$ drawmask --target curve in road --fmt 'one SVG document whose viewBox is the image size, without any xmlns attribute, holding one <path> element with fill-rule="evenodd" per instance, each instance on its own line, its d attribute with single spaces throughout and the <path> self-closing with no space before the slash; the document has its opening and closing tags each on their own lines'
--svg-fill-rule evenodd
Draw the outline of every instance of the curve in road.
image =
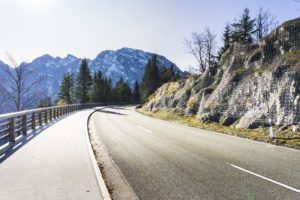
<svg viewBox="0 0 300 200">
<path fill-rule="evenodd" d="M 187 199 L 191 200 L 202 199 L 265 199 L 279 199 L 300 199 L 300 171 L 299 167 L 300 159 L 299 151 L 289 149 L 268 144 L 190 127 L 148 117 L 134 111 L 134 107 L 116 107 L 105 109 L 95 114 L 94 119 L 97 133 L 100 137 L 117 165 L 140 199 L 175 199 Z"/>
</svg>

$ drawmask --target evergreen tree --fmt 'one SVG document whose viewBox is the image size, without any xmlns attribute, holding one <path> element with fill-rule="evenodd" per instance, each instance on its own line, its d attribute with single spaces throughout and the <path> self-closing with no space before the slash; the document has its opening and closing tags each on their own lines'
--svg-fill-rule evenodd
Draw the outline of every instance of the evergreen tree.
<svg viewBox="0 0 300 200">
<path fill-rule="evenodd" d="M 121 77 L 119 81 L 117 82 L 115 87 L 114 90 L 115 100 L 118 102 L 130 102 L 131 100 L 132 93 L 128 82 L 127 81 L 125 82 L 122 77 Z"/>
<path fill-rule="evenodd" d="M 171 66 L 168 68 L 164 68 L 166 67 L 161 68 L 159 75 L 160 79 L 160 85 L 167 82 L 174 81 L 179 77 L 175 76 L 177 75 L 174 70 L 174 67 L 172 63 Z"/>
<path fill-rule="evenodd" d="M 52 106 L 52 102 L 51 97 L 46 97 L 45 99 L 41 99 L 39 103 L 39 108 L 51 107 Z"/>
<path fill-rule="evenodd" d="M 91 101 L 94 103 L 104 102 L 105 98 L 104 92 L 105 93 L 104 79 L 102 75 L 101 71 L 98 71 L 94 73 L 93 77 L 92 86 L 91 97 Z"/>
<path fill-rule="evenodd" d="M 231 29 L 229 24 L 226 24 L 225 29 L 224 31 L 222 41 L 223 39 L 223 47 L 220 49 L 219 54 L 219 61 L 221 57 L 224 52 L 230 48 L 232 42 L 231 39 L 232 35 L 231 37 Z"/>
<path fill-rule="evenodd" d="M 106 102 L 110 102 L 114 101 L 112 93 L 113 88 L 112 87 L 112 80 L 109 78 L 105 78 L 104 81 L 104 101 Z"/>
<path fill-rule="evenodd" d="M 157 63 L 157 57 L 158 56 L 154 55 L 153 56 L 148 62 L 146 66 L 142 82 L 141 90 L 142 94 L 142 101 L 145 102 L 149 99 L 148 98 L 160 85 L 159 71 Z"/>
<path fill-rule="evenodd" d="M 67 73 L 66 73 L 63 78 L 62 82 L 60 86 L 59 97 L 59 99 L 64 99 L 64 101 L 68 104 L 70 104 L 74 102 L 74 79 L 73 74 Z"/>
<path fill-rule="evenodd" d="M 233 29 L 232 38 L 234 42 L 237 41 L 237 42 L 248 43 L 248 44 L 253 42 L 253 38 L 252 35 L 256 32 L 255 27 L 255 19 L 251 19 L 250 15 L 250 11 L 247 7 L 245 10 L 244 8 L 244 12 L 240 19 L 237 23 L 233 23 L 232 25 Z"/>
<path fill-rule="evenodd" d="M 88 62 L 87 59 L 83 59 L 81 62 L 79 72 L 77 79 L 76 92 L 77 101 L 80 103 L 88 103 L 90 100 L 90 91 L 92 83 L 92 80 L 88 66 Z"/>
<path fill-rule="evenodd" d="M 131 102 L 132 97 L 132 93 L 129 82 L 127 81 L 125 82 L 124 82 L 121 92 L 121 102 Z"/>
<path fill-rule="evenodd" d="M 140 103 L 141 98 L 140 93 L 140 87 L 138 81 L 136 80 L 134 84 L 133 91 L 133 99 L 134 103 Z"/>
</svg>

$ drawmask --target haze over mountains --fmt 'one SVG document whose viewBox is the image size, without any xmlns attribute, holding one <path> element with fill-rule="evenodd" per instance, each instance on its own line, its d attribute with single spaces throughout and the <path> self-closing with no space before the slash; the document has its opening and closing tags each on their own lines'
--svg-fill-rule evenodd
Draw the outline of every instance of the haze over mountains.
<svg viewBox="0 0 300 200">
<path fill-rule="evenodd" d="M 145 67 L 149 59 L 152 57 L 153 53 L 146 52 L 141 50 L 128 48 L 122 48 L 116 51 L 108 50 L 100 52 L 96 58 L 92 60 L 89 60 L 89 67 L 92 73 L 99 70 L 107 77 L 111 78 L 113 83 L 117 82 L 122 77 L 132 85 L 136 79 L 141 82 L 144 72 Z M 47 54 L 35 59 L 30 63 L 26 64 L 31 72 L 30 78 L 35 79 L 41 77 L 42 81 L 40 85 L 41 92 L 41 96 L 44 97 L 48 96 L 54 99 L 56 98 L 59 90 L 60 84 L 64 74 L 68 72 L 71 73 L 78 73 L 80 63 L 82 58 L 78 58 L 72 55 L 68 55 L 64 58 L 58 57 L 53 57 Z M 182 73 L 176 65 L 163 56 L 157 55 L 160 68 L 161 67 L 169 67 L 173 65 L 175 71 Z M 0 61 L 0 65 L 5 65 L 4 63 Z M 0 73 L 0 79 L 1 77 L 1 71 Z"/>
</svg>

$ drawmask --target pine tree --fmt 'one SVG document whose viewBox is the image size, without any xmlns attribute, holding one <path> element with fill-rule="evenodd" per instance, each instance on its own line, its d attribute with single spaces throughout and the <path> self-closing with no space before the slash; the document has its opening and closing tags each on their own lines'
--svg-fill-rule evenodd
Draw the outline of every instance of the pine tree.
<svg viewBox="0 0 300 200">
<path fill-rule="evenodd" d="M 220 49 L 219 54 L 219 61 L 221 57 L 224 52 L 230 48 L 232 42 L 231 39 L 232 35 L 231 37 L 231 29 L 229 24 L 226 24 L 225 29 L 224 31 L 222 41 L 223 39 L 223 47 Z"/>
<path fill-rule="evenodd" d="M 171 66 L 169 68 L 163 67 L 160 69 L 159 77 L 160 79 L 160 85 L 161 85 L 167 82 L 174 81 L 178 78 L 176 75 L 175 71 L 174 70 L 174 66 L 172 63 Z"/>
<path fill-rule="evenodd" d="M 253 38 L 252 35 L 256 32 L 255 27 L 255 19 L 251 19 L 250 15 L 250 11 L 247 7 L 245 10 L 244 8 L 244 12 L 240 19 L 237 23 L 233 23 L 232 26 L 234 28 L 232 36 L 233 41 L 241 42 L 244 43 L 248 43 L 248 44 L 253 42 Z"/>
<path fill-rule="evenodd" d="M 110 102 L 114 101 L 112 93 L 113 88 L 112 87 L 112 82 L 111 78 L 105 78 L 104 81 L 104 98 L 105 96 L 104 101 L 106 102 Z"/>
<path fill-rule="evenodd" d="M 51 107 L 52 106 L 52 102 L 51 97 L 46 97 L 45 99 L 41 99 L 39 103 L 39 108 Z"/>
<path fill-rule="evenodd" d="M 121 102 L 131 102 L 132 97 L 132 93 L 129 82 L 127 81 L 125 82 L 124 82 L 121 93 Z"/>
<path fill-rule="evenodd" d="M 98 71 L 94 73 L 93 77 L 92 86 L 91 97 L 91 101 L 94 103 L 104 102 L 105 101 L 105 97 L 104 93 L 105 93 L 104 79 L 102 75 L 101 71 Z"/>
<path fill-rule="evenodd" d="M 123 80 L 122 76 L 118 82 L 117 82 L 115 87 L 113 91 L 115 96 L 115 100 L 118 102 L 130 102 L 131 100 L 132 93 L 128 82 Z"/>
<path fill-rule="evenodd" d="M 138 81 L 136 80 L 134 84 L 133 91 L 133 99 L 134 103 L 140 103 L 140 98 L 141 100 L 140 93 L 140 87 Z"/>
<path fill-rule="evenodd" d="M 88 66 L 88 62 L 87 59 L 83 59 L 81 62 L 79 72 L 77 79 L 76 92 L 77 101 L 80 103 L 88 103 L 90 100 L 90 91 L 92 83 L 92 80 Z"/>
<path fill-rule="evenodd" d="M 147 101 L 149 96 L 160 86 L 160 82 L 159 71 L 157 63 L 157 57 L 158 56 L 154 55 L 153 56 L 148 62 L 146 66 L 142 82 L 142 85 L 141 89 L 142 93 L 142 101 L 145 102 Z"/>
<path fill-rule="evenodd" d="M 63 78 L 61 85 L 60 84 L 59 98 L 64 100 L 67 104 L 70 104 L 74 102 L 74 75 L 69 73 L 66 73 Z"/>
</svg>

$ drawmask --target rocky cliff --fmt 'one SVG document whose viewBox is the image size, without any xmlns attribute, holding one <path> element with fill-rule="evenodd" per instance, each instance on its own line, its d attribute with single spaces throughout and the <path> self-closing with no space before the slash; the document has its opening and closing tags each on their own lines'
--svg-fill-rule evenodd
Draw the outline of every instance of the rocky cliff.
<svg viewBox="0 0 300 200">
<path fill-rule="evenodd" d="M 251 45 L 235 43 L 223 54 L 218 66 L 209 69 L 200 76 L 192 76 L 187 79 L 165 84 L 160 88 L 149 98 L 149 102 L 144 105 L 144 109 L 153 111 L 161 109 L 176 112 L 185 115 L 195 115 L 199 120 L 206 121 L 220 122 L 225 125 L 232 125 L 241 128 L 253 128 L 267 124 L 270 118 L 274 124 L 280 125 L 300 123 L 300 32 L 300 18 L 284 23 L 266 37 L 261 40 L 259 44 L 251 44 Z"/>
</svg>

